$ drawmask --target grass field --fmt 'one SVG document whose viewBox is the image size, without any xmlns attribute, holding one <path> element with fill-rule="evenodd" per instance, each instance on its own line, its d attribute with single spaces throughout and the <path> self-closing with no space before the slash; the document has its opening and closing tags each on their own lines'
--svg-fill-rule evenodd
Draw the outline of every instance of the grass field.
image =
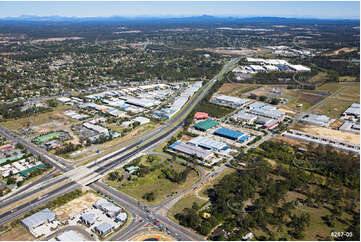
<svg viewBox="0 0 361 242">
<path fill-rule="evenodd" d="M 210 103 L 202 103 L 197 109 L 197 111 L 201 112 L 205 112 L 209 114 L 209 116 L 213 117 L 220 118 L 234 111 L 234 109 L 232 108 L 227 107 L 214 104 Z"/>
<path fill-rule="evenodd" d="M 336 98 L 345 100 L 350 101 L 354 101 L 352 102 L 359 103 L 360 101 L 360 86 L 356 86 L 354 87 L 350 87 L 346 89 L 342 92 L 336 96 Z"/>
<path fill-rule="evenodd" d="M 355 88 L 360 87 L 360 83 L 356 82 L 350 82 L 348 83 L 327 83 L 317 88 L 316 91 L 323 91 L 330 92 L 331 94 L 336 92 L 342 88 L 343 87 L 347 86 Z"/>
<path fill-rule="evenodd" d="M 360 103 L 360 88 L 359 84 L 351 83 L 353 84 L 349 85 L 333 84 L 331 87 L 329 84 L 328 88 L 335 90 L 338 88 L 336 87 L 349 86 L 340 93 L 336 96 L 332 98 L 321 106 L 321 107 L 315 110 L 314 113 L 326 115 L 332 118 L 339 118 L 342 113 L 353 103 Z"/>
<path fill-rule="evenodd" d="M 340 76 L 339 79 L 340 81 L 349 82 L 355 81 L 355 77 L 349 76 Z"/>
<path fill-rule="evenodd" d="M 288 99 L 288 102 L 284 106 L 294 110 L 302 111 L 306 111 L 313 106 L 328 96 L 338 91 L 344 87 L 348 87 L 344 91 L 328 101 L 315 111 L 315 113 L 324 114 L 334 118 L 338 117 L 351 103 L 359 103 L 360 95 L 360 83 L 351 82 L 349 83 L 327 83 L 319 87 L 315 90 L 285 90 L 284 97 Z M 303 107 L 297 107 L 297 104 L 303 104 Z"/>
<path fill-rule="evenodd" d="M 193 204 L 193 203 L 197 203 L 200 208 L 206 204 L 208 203 L 208 201 L 203 199 L 201 199 L 194 195 L 190 195 L 192 196 L 188 196 L 181 199 L 168 211 L 168 217 L 169 217 L 173 220 L 175 220 L 174 216 L 178 213 L 182 212 L 184 208 L 191 208 Z"/>
<path fill-rule="evenodd" d="M 63 114 L 64 111 L 70 107 L 68 106 L 63 104 L 59 104 L 53 111 L 34 115 L 27 117 L 11 120 L 9 120 L 5 122 L 1 122 L 0 125 L 10 129 L 17 130 L 21 128 L 24 128 L 30 125 L 39 125 L 51 122 L 55 120 L 58 121 L 70 122 L 70 119 L 65 117 Z"/>
<path fill-rule="evenodd" d="M 287 107 L 293 109 L 291 110 L 305 111 L 325 98 L 324 96 L 313 94 L 313 92 L 312 91 L 308 91 L 292 90 L 286 90 L 285 92 L 285 96 L 288 100 L 288 102 L 284 105 Z M 302 104 L 302 107 L 297 107 L 298 104 Z"/>
<path fill-rule="evenodd" d="M 23 225 L 19 223 L 15 227 L 8 231 L 0 234 L 0 241 L 34 241 L 35 239 L 35 237 L 27 231 Z"/>
<path fill-rule="evenodd" d="M 132 180 L 125 185 L 121 187 L 118 186 L 125 183 L 124 179 L 121 183 L 115 182 L 109 182 L 107 178 L 106 180 L 108 184 L 129 195 L 143 202 L 148 205 L 156 205 L 165 200 L 167 195 L 173 192 L 179 192 L 186 189 L 195 183 L 199 178 L 199 177 L 196 171 L 191 171 L 188 175 L 186 181 L 182 184 L 178 184 L 171 181 L 163 177 L 161 169 L 165 167 L 171 167 L 179 172 L 185 169 L 185 167 L 175 162 L 169 163 L 166 162 L 166 158 L 162 156 L 156 155 L 156 160 L 151 163 L 148 163 L 145 156 L 142 157 L 141 164 L 151 167 L 154 167 L 160 164 L 160 168 L 157 168 L 153 171 L 143 177 L 138 177 Z M 155 199 L 152 201 L 148 201 L 143 199 L 144 194 L 148 193 L 152 191 L 155 195 Z"/>
<path fill-rule="evenodd" d="M 323 82 L 326 78 L 327 77 L 327 73 L 323 72 L 320 72 L 318 73 L 314 76 L 308 80 L 308 82 L 313 83 Z"/>
<path fill-rule="evenodd" d="M 325 115 L 331 118 L 339 118 L 342 113 L 353 103 L 355 102 L 351 101 L 344 101 L 346 100 L 336 98 L 332 98 L 321 106 L 320 108 L 316 109 L 313 113 Z"/>
</svg>

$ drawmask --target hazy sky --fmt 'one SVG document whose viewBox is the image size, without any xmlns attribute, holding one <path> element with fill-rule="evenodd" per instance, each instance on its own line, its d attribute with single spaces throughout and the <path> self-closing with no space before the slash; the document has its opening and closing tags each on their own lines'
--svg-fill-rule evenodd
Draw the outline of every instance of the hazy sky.
<svg viewBox="0 0 361 242">
<path fill-rule="evenodd" d="M 69 2 L 51 2 L 45 1 L 43 2 L 0 2 L 0 17 L 13 17 L 23 15 L 32 15 L 47 16 L 51 15 L 84 17 L 107 16 L 173 16 L 193 16 L 206 14 L 216 16 L 238 16 L 242 17 L 257 16 L 297 17 L 302 18 L 339 18 L 360 19 L 360 1 L 347 2 L 343 1 L 333 2 L 291 2 L 287 1 L 273 2 L 269 1 L 265 2 L 223 2 L 225 1 L 213 2 L 204 1 L 198 2 L 152 2 L 148 1 L 144 2 L 97 2 L 91 1 Z"/>
</svg>

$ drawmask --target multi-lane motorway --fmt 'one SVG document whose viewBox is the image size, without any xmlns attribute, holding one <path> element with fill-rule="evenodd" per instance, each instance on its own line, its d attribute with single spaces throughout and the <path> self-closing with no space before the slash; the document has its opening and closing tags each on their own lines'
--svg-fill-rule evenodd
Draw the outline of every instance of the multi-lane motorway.
<svg viewBox="0 0 361 242">
<path fill-rule="evenodd" d="M 29 189 L 23 189 L 0 203 L 0 225 L 5 223 L 31 210 L 48 202 L 57 197 L 82 186 L 89 185 L 89 187 L 110 197 L 117 203 L 125 208 L 135 217 L 142 218 L 141 223 L 134 219 L 129 226 L 116 235 L 113 239 L 124 238 L 124 235 L 127 230 L 134 230 L 134 226 L 141 229 L 146 220 L 152 222 L 157 221 L 157 226 L 163 228 L 177 238 L 184 240 L 202 240 L 201 237 L 177 224 L 167 218 L 156 213 L 153 214 L 137 201 L 98 181 L 101 178 L 109 171 L 117 167 L 137 154 L 166 138 L 182 126 L 183 122 L 188 115 L 205 96 L 215 83 L 237 63 L 239 59 L 233 59 L 224 66 L 220 73 L 199 90 L 180 112 L 166 124 L 132 144 L 112 154 L 88 164 L 84 167 L 74 168 L 64 160 L 48 153 L 18 136 L 13 134 L 5 128 L 0 127 L 0 133 L 8 139 L 19 143 L 23 145 L 31 152 L 45 160 L 54 166 L 58 170 L 65 173 L 60 176 L 34 182 Z M 46 192 L 45 195 L 41 195 L 32 199 L 31 197 L 41 192 Z M 6 209 L 16 203 L 20 205 Z"/>
</svg>

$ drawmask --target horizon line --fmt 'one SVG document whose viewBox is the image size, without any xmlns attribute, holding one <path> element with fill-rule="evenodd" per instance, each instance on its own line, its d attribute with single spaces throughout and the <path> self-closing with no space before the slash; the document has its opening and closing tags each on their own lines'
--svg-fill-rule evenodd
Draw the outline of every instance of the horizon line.
<svg viewBox="0 0 361 242">
<path fill-rule="evenodd" d="M 75 16 L 53 15 L 41 15 L 21 14 L 23 15 L 13 16 L 0 17 L 0 20 L 22 18 L 26 17 L 33 18 L 49 18 L 53 17 L 74 19 L 103 18 L 116 18 L 114 17 L 134 19 L 139 18 L 155 18 L 159 19 L 174 18 L 180 18 L 203 17 L 226 18 L 237 18 L 241 19 L 252 18 L 274 18 L 295 19 L 304 19 L 327 20 L 360 20 L 360 16 L 356 17 L 317 17 L 307 16 L 303 17 L 297 16 L 275 16 L 253 15 L 244 16 L 236 15 L 210 15 L 206 14 L 192 15 L 133 15 L 135 16 L 127 15 L 121 15 L 99 16 Z"/>
</svg>

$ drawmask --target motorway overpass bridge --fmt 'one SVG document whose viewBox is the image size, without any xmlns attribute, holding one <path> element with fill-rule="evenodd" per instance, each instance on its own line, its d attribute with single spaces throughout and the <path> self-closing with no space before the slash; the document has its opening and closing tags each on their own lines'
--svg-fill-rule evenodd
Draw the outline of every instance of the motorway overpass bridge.
<svg viewBox="0 0 361 242">
<path fill-rule="evenodd" d="M 134 143 L 123 149 L 101 158 L 83 167 L 75 168 L 62 159 L 50 154 L 34 145 L 13 134 L 4 128 L 0 126 L 0 133 L 9 139 L 22 144 L 31 152 L 40 156 L 64 174 L 41 182 L 34 182 L 27 189 L 16 194 L 0 202 L 0 225 L 1 225 L 39 206 L 43 205 L 57 197 L 83 186 L 88 186 L 98 192 L 105 191 L 112 196 L 114 200 L 118 199 L 119 205 L 124 207 L 136 215 L 147 218 L 148 214 L 140 212 L 140 210 L 132 208 L 129 204 L 137 202 L 126 196 L 116 192 L 98 181 L 102 177 L 111 170 L 125 163 L 126 161 L 155 144 L 162 141 L 182 126 L 184 121 L 189 114 L 200 102 L 206 95 L 213 85 L 239 61 L 239 58 L 233 59 L 224 66 L 220 73 L 216 76 L 198 91 L 178 114 L 166 124 Z M 178 237 L 185 240 L 191 239 L 200 240 L 201 238 L 192 232 L 186 235 L 189 231 L 169 220 L 159 215 L 153 215 L 166 226 L 173 225 L 168 229 L 173 230 L 175 234 L 180 234 Z"/>
</svg>

